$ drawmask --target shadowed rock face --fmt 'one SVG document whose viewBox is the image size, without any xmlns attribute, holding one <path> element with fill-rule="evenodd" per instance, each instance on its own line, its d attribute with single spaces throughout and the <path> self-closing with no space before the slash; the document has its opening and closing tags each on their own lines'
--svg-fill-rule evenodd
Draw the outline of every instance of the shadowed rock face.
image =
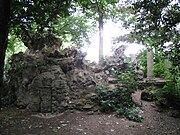
<svg viewBox="0 0 180 135">
<path fill-rule="evenodd" d="M 48 67 L 48 70 L 34 77 L 30 85 L 28 85 L 29 97 L 29 101 L 27 105 L 27 108 L 33 111 L 48 112 L 60 112 L 64 110 L 65 104 L 62 103 L 67 102 L 68 97 L 69 95 L 68 94 L 70 90 L 69 86 L 67 85 L 67 81 L 65 75 L 60 67 L 56 66 L 53 65 L 53 66 Z M 21 99 L 20 102 L 22 101 Z"/>
<path fill-rule="evenodd" d="M 110 62 L 103 65 L 91 64 L 84 60 L 86 54 L 79 51 L 75 49 L 65 49 L 62 53 L 57 50 L 52 51 L 48 49 L 44 51 L 40 50 L 36 52 L 30 50 L 31 53 L 22 53 L 16 54 L 12 56 L 10 61 L 11 67 L 8 74 L 9 78 L 8 89 L 16 99 L 15 100 L 15 104 L 21 108 L 25 108 L 31 111 L 40 112 L 62 112 L 67 109 L 77 108 L 78 105 L 83 109 L 87 109 L 87 106 L 95 106 L 90 104 L 91 101 L 88 101 L 85 99 L 86 95 L 91 95 L 91 93 L 95 93 L 95 89 L 97 85 L 102 85 L 108 83 L 108 75 L 105 73 L 107 69 L 104 67 L 108 67 L 112 65 L 118 65 L 119 66 L 124 64 L 122 60 L 119 57 L 114 61 L 112 63 L 110 58 L 105 62 Z M 112 57 L 115 58 L 115 56 Z"/>
<path fill-rule="evenodd" d="M 34 33 L 30 31 L 26 31 L 28 32 L 23 33 L 21 37 L 22 37 L 22 40 L 25 46 L 32 52 L 38 51 L 47 50 L 50 52 L 53 52 L 55 50 L 59 50 L 62 44 L 62 42 L 60 38 L 58 38 L 51 33 L 44 35 L 43 35 L 39 33 Z"/>
<path fill-rule="evenodd" d="M 85 54 L 77 50 L 70 49 L 65 52 L 61 53 L 57 50 L 53 52 L 38 52 L 34 55 L 35 54 L 20 53 L 12 56 L 11 61 L 11 68 L 9 71 L 9 76 L 10 80 L 9 85 L 12 92 L 13 90 L 17 101 L 14 103 L 21 108 L 25 108 L 31 111 L 46 112 L 61 112 L 68 108 L 70 100 L 79 98 L 82 94 L 89 91 L 94 92 L 96 84 L 96 79 L 94 74 L 91 70 L 87 71 L 87 66 L 85 60 L 84 61 Z M 76 51 L 76 54 L 71 52 Z"/>
</svg>

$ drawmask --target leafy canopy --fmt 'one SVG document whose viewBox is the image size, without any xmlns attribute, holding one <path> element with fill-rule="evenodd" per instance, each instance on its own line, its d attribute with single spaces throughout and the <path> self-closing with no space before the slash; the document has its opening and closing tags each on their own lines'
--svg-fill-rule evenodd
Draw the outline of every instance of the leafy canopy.
<svg viewBox="0 0 180 135">
<path fill-rule="evenodd" d="M 157 47 L 162 50 L 166 49 L 165 43 L 170 42 L 172 42 L 172 49 L 175 48 L 178 50 L 180 44 L 179 42 L 180 36 L 178 27 L 179 23 L 180 10 L 180 6 L 177 1 L 171 0 L 160 0 L 156 1 L 148 0 L 139 0 L 138 2 L 134 3 L 134 9 L 137 20 L 135 24 L 135 28 L 134 31 L 137 36 L 137 38 L 143 42 L 145 44 Z"/>
<path fill-rule="evenodd" d="M 69 15 L 69 9 L 71 5 L 71 0 L 14 0 L 12 1 L 11 16 L 11 24 L 13 28 L 14 28 L 18 27 L 19 29 L 17 30 L 27 30 L 32 29 L 34 24 L 38 25 L 37 26 L 37 31 L 42 31 L 52 26 L 52 22 L 56 20 L 58 16 L 64 17 Z"/>
</svg>

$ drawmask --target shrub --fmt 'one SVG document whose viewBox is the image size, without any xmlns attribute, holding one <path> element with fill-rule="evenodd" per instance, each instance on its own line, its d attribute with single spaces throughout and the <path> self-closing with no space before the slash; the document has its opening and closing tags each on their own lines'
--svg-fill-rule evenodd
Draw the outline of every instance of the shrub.
<svg viewBox="0 0 180 135">
<path fill-rule="evenodd" d="M 98 87 L 97 86 L 96 91 L 98 95 L 98 99 L 97 101 L 99 105 L 100 107 L 101 105 L 101 111 L 108 112 L 116 112 L 118 116 L 119 115 L 123 115 L 129 119 L 137 122 L 141 122 L 143 118 L 142 117 L 138 115 L 139 109 L 132 100 L 132 94 L 136 89 L 137 91 L 137 76 L 135 72 L 134 68 L 127 64 L 125 68 L 114 66 L 111 68 L 111 72 L 115 78 L 117 78 L 119 86 L 119 88 L 115 89 L 110 89 L 106 87 Z"/>
<path fill-rule="evenodd" d="M 101 87 L 98 87 L 96 90 L 97 93 L 99 98 L 98 100 L 98 104 L 102 107 L 102 111 L 107 112 L 115 112 L 119 115 L 123 115 L 129 119 L 137 122 L 141 122 L 143 118 L 138 115 L 139 110 L 135 105 L 132 100 L 131 95 L 133 93 L 126 88 L 120 88 L 116 90 L 113 90 Z"/>
<path fill-rule="evenodd" d="M 162 96 L 163 97 L 168 101 L 168 105 L 172 106 L 176 108 L 180 108 L 180 70 L 176 69 L 173 73 L 166 74 L 166 77 L 168 81 L 167 81 L 165 86 L 162 88 L 160 92 L 161 92 Z"/>
<path fill-rule="evenodd" d="M 123 115 L 130 120 L 137 122 L 142 122 L 143 118 L 142 116 L 138 115 L 138 114 L 140 110 L 138 107 L 134 106 L 130 107 L 125 107 L 121 108 L 116 111 L 118 114 L 119 115 Z"/>
<path fill-rule="evenodd" d="M 137 91 L 137 74 L 135 72 L 134 67 L 130 67 L 124 70 L 121 70 L 116 67 L 115 68 L 114 77 L 118 79 L 118 83 L 121 84 L 123 84 L 121 85 L 129 90 L 129 91 L 134 92 L 136 89 Z"/>
<path fill-rule="evenodd" d="M 154 76 L 157 77 L 163 77 L 165 72 L 165 67 L 163 62 L 159 62 L 161 63 L 155 63 L 153 67 Z"/>
</svg>

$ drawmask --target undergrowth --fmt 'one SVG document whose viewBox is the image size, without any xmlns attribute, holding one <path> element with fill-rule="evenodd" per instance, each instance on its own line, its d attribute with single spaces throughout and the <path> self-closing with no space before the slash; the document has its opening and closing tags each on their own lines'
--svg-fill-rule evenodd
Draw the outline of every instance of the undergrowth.
<svg viewBox="0 0 180 135">
<path fill-rule="evenodd" d="M 168 73 L 166 73 L 166 79 L 168 80 L 165 85 L 159 92 L 160 94 L 161 92 L 161 97 L 159 98 L 165 98 L 167 100 L 168 104 L 164 106 L 170 107 L 169 106 L 179 109 L 180 107 L 180 71 L 178 67 L 176 68 L 178 69 L 175 69 L 172 71 Z M 161 103 L 161 100 L 160 101 Z"/>
<path fill-rule="evenodd" d="M 132 93 L 126 88 L 121 88 L 114 90 L 113 90 L 106 88 L 102 87 L 98 87 L 96 90 L 97 93 L 99 98 L 98 100 L 98 104 L 102 107 L 102 111 L 105 112 L 116 112 L 118 116 L 119 115 L 123 115 L 130 120 L 138 122 L 142 122 L 143 118 L 139 115 L 138 114 L 140 109 L 133 103 L 131 96 Z"/>
</svg>

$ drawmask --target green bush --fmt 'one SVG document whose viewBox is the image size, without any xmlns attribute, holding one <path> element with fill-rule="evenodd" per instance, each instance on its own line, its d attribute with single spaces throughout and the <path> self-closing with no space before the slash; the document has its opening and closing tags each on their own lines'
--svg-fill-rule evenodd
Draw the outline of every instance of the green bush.
<svg viewBox="0 0 180 135">
<path fill-rule="evenodd" d="M 120 108 L 116 111 L 118 115 L 123 115 L 127 117 L 125 118 L 129 118 L 127 119 L 137 122 L 142 122 L 143 118 L 142 116 L 138 115 L 138 114 L 140 110 L 138 107 L 134 106 L 130 107 L 126 107 Z"/>
<path fill-rule="evenodd" d="M 165 72 L 165 67 L 163 62 L 159 62 L 161 63 L 155 63 L 153 67 L 154 76 L 157 77 L 163 77 Z"/>
<path fill-rule="evenodd" d="M 139 110 L 135 105 L 132 100 L 131 95 L 133 93 L 126 88 L 120 88 L 116 90 L 113 90 L 101 87 L 98 87 L 96 90 L 97 93 L 99 98 L 98 100 L 98 104 L 102 107 L 102 111 L 107 112 L 115 112 L 119 115 L 123 115 L 129 119 L 137 122 L 141 122 L 143 118 L 138 115 Z"/>
<path fill-rule="evenodd" d="M 135 72 L 134 67 L 129 66 L 127 69 L 123 70 L 118 69 L 117 67 L 115 68 L 114 77 L 118 79 L 118 83 L 121 84 L 123 84 L 121 85 L 129 90 L 129 91 L 134 92 L 136 89 L 137 91 L 137 74 Z"/>
<path fill-rule="evenodd" d="M 164 98 L 168 101 L 168 105 L 172 106 L 176 108 L 180 108 L 180 71 L 179 69 L 175 69 L 174 71 L 173 69 L 173 73 L 166 74 L 166 78 L 168 81 L 167 80 L 166 84 L 161 90 L 162 97 L 166 97 Z"/>
<path fill-rule="evenodd" d="M 136 59 L 137 59 L 137 61 L 138 65 L 143 72 L 145 78 L 147 75 L 147 58 L 146 49 L 142 49 L 144 50 L 141 50 Z"/>
<path fill-rule="evenodd" d="M 111 72 L 118 81 L 119 87 L 116 89 L 110 89 L 106 87 L 98 87 L 97 86 L 96 91 L 98 95 L 98 99 L 97 101 L 100 107 L 101 107 L 101 111 L 108 112 L 116 112 L 118 116 L 119 115 L 123 115 L 129 119 L 137 122 L 141 122 L 143 118 L 138 115 L 139 109 L 132 100 L 132 94 L 136 89 L 137 91 L 137 76 L 133 67 L 127 64 L 125 67 L 127 68 L 115 67 L 117 66 L 112 67 L 112 71 Z"/>
</svg>

